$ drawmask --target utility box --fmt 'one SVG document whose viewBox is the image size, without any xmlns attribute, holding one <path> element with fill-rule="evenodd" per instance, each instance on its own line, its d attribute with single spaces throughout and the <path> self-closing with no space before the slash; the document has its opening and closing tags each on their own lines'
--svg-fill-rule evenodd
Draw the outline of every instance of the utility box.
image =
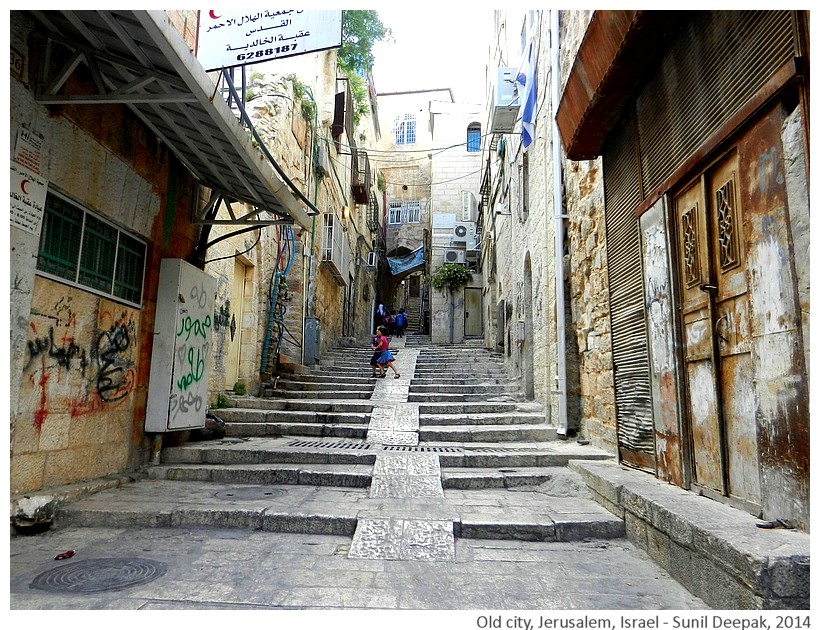
<svg viewBox="0 0 820 630">
<path fill-rule="evenodd" d="M 305 325 L 303 339 L 303 363 L 308 366 L 316 364 L 319 359 L 320 325 L 319 318 L 305 318 Z"/>
<path fill-rule="evenodd" d="M 212 347 L 212 328 L 216 287 L 216 279 L 181 259 L 162 259 L 160 269 L 145 425 L 145 431 L 156 433 L 191 429 L 204 427 L 208 401 L 210 351 Z"/>
<path fill-rule="evenodd" d="M 520 104 L 515 83 L 517 68 L 500 67 L 496 69 L 497 73 L 493 93 L 494 97 L 490 133 L 513 133 L 519 112 Z"/>
</svg>

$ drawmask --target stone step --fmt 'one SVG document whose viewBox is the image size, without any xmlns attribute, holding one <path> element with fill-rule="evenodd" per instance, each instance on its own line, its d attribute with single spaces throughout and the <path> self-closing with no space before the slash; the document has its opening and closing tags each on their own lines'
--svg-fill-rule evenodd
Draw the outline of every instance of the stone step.
<svg viewBox="0 0 820 630">
<path fill-rule="evenodd" d="M 548 492 L 560 492 L 561 496 L 573 496 L 592 499 L 592 495 L 581 476 L 566 467 L 530 467 L 522 466 L 506 468 L 442 468 L 441 472 L 442 486 L 446 489 L 479 490 L 494 488 L 515 488 L 539 486 L 541 490 Z"/>
<path fill-rule="evenodd" d="M 104 490 L 84 499 L 60 504 L 54 517 L 59 527 L 168 528 L 208 527 L 239 530 L 353 536 L 361 518 L 397 518 L 411 520 L 451 520 L 456 538 L 566 542 L 590 538 L 605 539 L 624 538 L 624 522 L 591 500 L 553 496 L 538 492 L 487 489 L 479 493 L 473 490 L 447 490 L 443 498 L 386 501 L 382 498 L 369 496 L 369 488 L 310 484 L 240 484 L 232 482 L 170 480 L 158 478 L 131 483 L 114 489 Z"/>
<path fill-rule="evenodd" d="M 339 465 L 317 464 L 283 463 L 278 465 L 262 464 L 239 465 L 199 464 L 177 465 L 159 465 L 149 469 L 149 478 L 179 481 L 192 481 L 247 485 L 303 485 L 368 488 L 371 484 L 373 465 L 355 464 Z"/>
<path fill-rule="evenodd" d="M 308 423 L 331 424 L 367 424 L 371 418 L 369 413 L 322 412 L 310 411 L 288 410 L 244 409 L 236 408 L 221 410 L 219 417 L 228 425 L 240 423 L 246 424 L 253 423 Z"/>
<path fill-rule="evenodd" d="M 254 409 L 296 411 L 304 411 L 338 413 L 370 413 L 373 408 L 373 403 L 359 400 L 313 400 L 262 398 L 244 398 L 233 400 L 236 406 L 228 409 Z M 217 409 L 212 412 L 220 418 L 227 410 Z"/>
<path fill-rule="evenodd" d="M 333 390 L 319 391 L 284 390 L 280 389 L 270 391 L 270 398 L 293 399 L 335 399 L 339 400 L 346 399 L 368 399 L 372 396 L 372 391 L 355 391 L 341 390 L 337 388 Z"/>
<path fill-rule="evenodd" d="M 162 449 L 162 464 L 212 464 L 231 465 L 297 463 L 308 464 L 361 464 L 372 465 L 375 461 L 375 450 L 368 444 L 360 440 L 335 440 L 316 438 L 271 437 L 239 439 L 231 438 L 205 443 L 188 443 L 175 447 Z"/>
<path fill-rule="evenodd" d="M 433 376 L 422 376 L 414 375 L 411 380 L 413 385 L 431 386 L 442 385 L 506 385 L 519 387 L 517 378 L 503 375 L 498 375 L 490 377 L 484 378 L 469 377 L 462 375 L 447 377 L 441 375 Z"/>
<path fill-rule="evenodd" d="M 455 402 L 423 401 L 418 406 L 420 415 L 462 414 L 467 415 L 478 413 L 509 413 L 517 411 L 533 410 L 525 403 L 510 401 L 486 402 Z"/>
<path fill-rule="evenodd" d="M 494 369 L 490 366 L 484 366 L 471 368 L 454 365 L 449 365 L 439 368 L 422 368 L 416 367 L 413 375 L 414 377 L 434 379 L 438 377 L 451 378 L 459 378 L 479 380 L 490 378 L 503 378 L 509 375 L 502 369 Z"/>
<path fill-rule="evenodd" d="M 512 442 L 531 441 L 538 442 L 556 439 L 556 428 L 545 424 L 535 425 L 478 426 L 474 425 L 463 426 L 420 426 L 419 433 L 419 441 L 430 442 L 460 442 L 464 443 L 477 442 Z"/>
<path fill-rule="evenodd" d="M 452 446 L 453 443 L 439 443 L 442 450 L 439 459 L 441 468 L 497 469 L 565 467 L 570 460 L 611 460 L 612 455 L 596 449 L 582 451 L 577 449 L 565 449 L 560 441 L 554 440 L 536 447 L 531 443 L 520 444 L 510 443 L 506 446 L 495 444 L 461 446 L 460 450 Z"/>
<path fill-rule="evenodd" d="M 308 391 L 312 392 L 325 391 L 340 391 L 340 387 L 343 387 L 345 392 L 366 393 L 372 393 L 375 383 L 375 378 L 372 383 L 352 383 L 338 379 L 336 381 L 318 382 L 306 380 L 302 381 L 280 380 L 272 391 Z"/>
<path fill-rule="evenodd" d="M 544 412 L 519 412 L 503 413 L 496 412 L 492 413 L 458 414 L 424 414 L 419 416 L 419 427 L 434 426 L 473 425 L 504 425 L 527 424 L 537 424 L 544 421 Z"/>
<path fill-rule="evenodd" d="M 374 384 L 375 380 L 369 376 L 347 375 L 336 372 L 334 375 L 326 374 L 319 374 L 313 373 L 284 375 L 279 378 L 279 382 L 302 383 L 336 383 L 348 385 Z"/>
<path fill-rule="evenodd" d="M 517 386 L 510 384 L 486 383 L 460 384 L 450 384 L 446 383 L 432 384 L 421 384 L 417 383 L 416 379 L 412 379 L 410 389 L 410 393 L 434 393 L 442 395 L 465 394 L 480 394 L 486 398 L 503 394 L 517 395 L 520 391 Z"/>
<path fill-rule="evenodd" d="M 492 402 L 505 402 L 514 403 L 519 400 L 523 400 L 523 394 L 519 392 L 486 393 L 482 392 L 450 393 L 423 393 L 415 392 L 412 387 L 407 397 L 408 402 L 427 403 L 446 403 L 450 404 L 454 403 L 479 402 L 490 400 Z"/>
<path fill-rule="evenodd" d="M 249 423 L 233 422 L 226 425 L 226 437 L 269 437 L 290 436 L 323 437 L 362 439 L 367 438 L 367 424 L 320 423 L 284 422 Z"/>
</svg>

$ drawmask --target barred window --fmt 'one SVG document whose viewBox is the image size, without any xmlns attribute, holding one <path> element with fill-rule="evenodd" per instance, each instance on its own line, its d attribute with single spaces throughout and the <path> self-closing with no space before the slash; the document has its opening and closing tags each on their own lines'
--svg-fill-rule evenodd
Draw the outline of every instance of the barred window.
<svg viewBox="0 0 820 630">
<path fill-rule="evenodd" d="M 137 306 L 141 305 L 146 251 L 146 244 L 122 231 L 113 225 L 50 191 L 46 199 L 36 270 L 42 275 L 88 288 L 97 293 L 117 298 Z"/>
<path fill-rule="evenodd" d="M 394 124 L 394 134 L 395 144 L 399 145 L 412 144 L 416 143 L 416 122 L 414 114 L 406 114 L 402 117 L 397 117 Z"/>
<path fill-rule="evenodd" d="M 421 221 L 421 204 L 419 200 L 413 201 L 392 201 L 388 202 L 388 207 L 389 211 L 388 220 L 389 224 L 418 223 Z"/>
</svg>

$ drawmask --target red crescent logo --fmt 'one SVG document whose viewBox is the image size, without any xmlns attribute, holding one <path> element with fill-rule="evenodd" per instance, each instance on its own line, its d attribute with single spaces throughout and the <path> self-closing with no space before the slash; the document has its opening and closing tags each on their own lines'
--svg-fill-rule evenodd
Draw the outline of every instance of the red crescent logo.
<svg viewBox="0 0 820 630">
<path fill-rule="evenodd" d="M 27 190 L 26 189 L 26 185 L 31 181 L 27 179 L 23 179 L 25 180 L 22 180 L 20 186 L 23 193 L 27 195 L 29 194 Z"/>
<path fill-rule="evenodd" d="M 210 18 L 213 19 L 219 19 L 220 16 L 216 15 L 214 10 L 210 10 L 209 13 Z"/>
</svg>

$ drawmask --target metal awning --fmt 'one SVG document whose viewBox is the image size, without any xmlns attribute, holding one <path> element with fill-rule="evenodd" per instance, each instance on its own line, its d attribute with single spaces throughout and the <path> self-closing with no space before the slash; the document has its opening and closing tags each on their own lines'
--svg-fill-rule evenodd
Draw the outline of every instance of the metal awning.
<svg viewBox="0 0 820 630">
<path fill-rule="evenodd" d="M 685 21 L 681 11 L 595 10 L 569 74 L 556 115 L 556 122 L 568 157 L 572 160 L 589 160 L 601 155 L 604 144 L 626 105 L 641 85 L 648 68 L 658 63 L 663 51 L 673 39 L 671 33 Z"/>
<path fill-rule="evenodd" d="M 243 125 L 163 11 L 110 10 L 66 11 L 31 11 L 32 15 L 46 28 L 47 52 L 41 71 L 36 99 L 41 104 L 124 104 L 139 117 L 191 172 L 200 183 L 228 199 L 241 201 L 276 215 L 277 220 L 261 222 L 256 211 L 230 222 L 244 226 L 296 223 L 307 228 L 318 211 L 293 184 L 272 158 L 242 111 Z M 68 92 L 69 78 L 81 65 L 87 68 L 97 88 L 94 94 L 72 94 Z"/>
</svg>

